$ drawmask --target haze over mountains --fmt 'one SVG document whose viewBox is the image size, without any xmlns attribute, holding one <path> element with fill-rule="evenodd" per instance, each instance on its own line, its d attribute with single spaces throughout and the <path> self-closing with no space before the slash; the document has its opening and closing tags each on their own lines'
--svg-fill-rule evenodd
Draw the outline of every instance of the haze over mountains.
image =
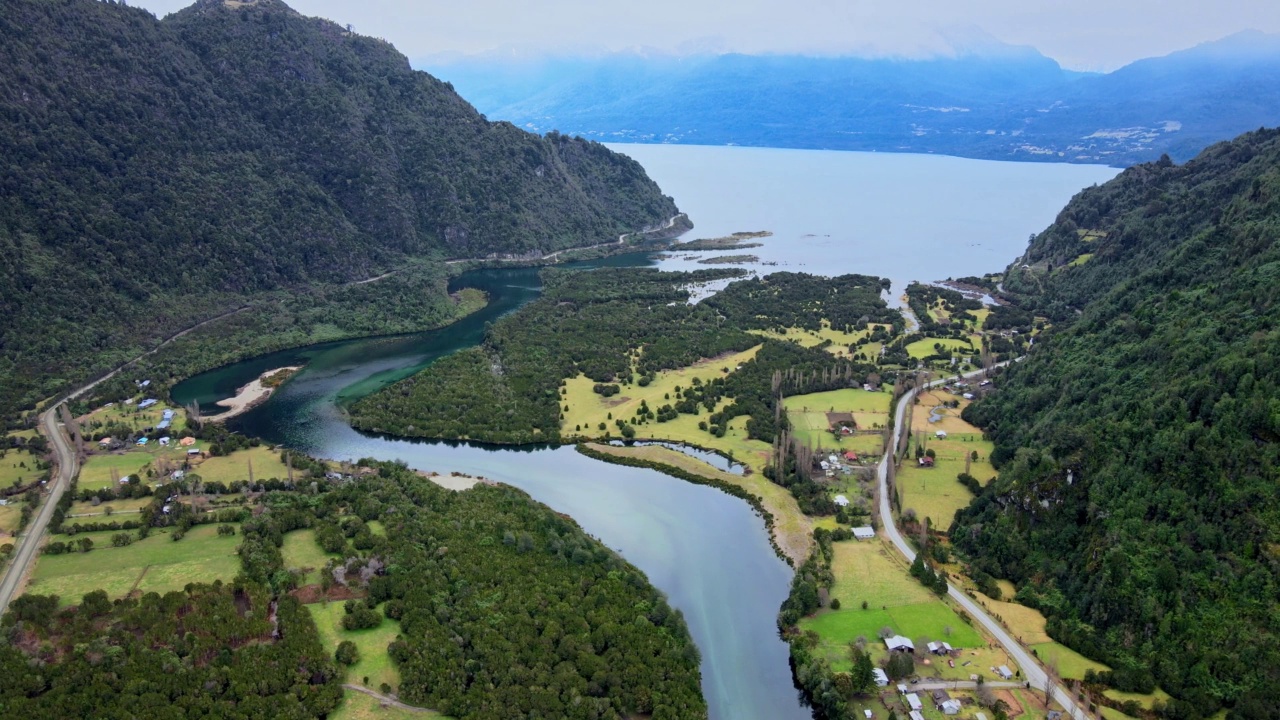
<svg viewBox="0 0 1280 720">
<path fill-rule="evenodd" d="M 1246 31 L 1163 57 L 1145 59 L 1106 74 L 1072 72 L 1030 48 L 992 45 L 952 57 L 915 60 L 756 55 L 649 56 L 618 53 L 589 58 L 507 59 L 490 55 L 419 64 L 447 81 L 489 118 L 507 120 L 532 131 L 555 130 L 602 141 L 719 144 L 799 148 L 936 153 L 988 159 L 1102 163 L 1124 166 L 1168 155 L 1187 160 L 1208 145 L 1260 127 L 1280 123 L 1280 36 Z"/>
</svg>

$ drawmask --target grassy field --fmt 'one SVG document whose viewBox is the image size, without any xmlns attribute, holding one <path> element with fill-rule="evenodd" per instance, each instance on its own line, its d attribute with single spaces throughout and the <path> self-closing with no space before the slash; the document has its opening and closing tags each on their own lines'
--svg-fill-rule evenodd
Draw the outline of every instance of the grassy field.
<svg viewBox="0 0 1280 720">
<path fill-rule="evenodd" d="M 921 395 L 919 404 L 914 407 L 911 425 L 913 431 L 912 448 L 917 440 L 922 440 L 926 449 L 932 449 L 936 455 L 934 468 L 922 468 L 914 460 L 914 452 L 910 453 L 898 475 L 898 486 L 902 494 L 902 508 L 914 509 L 920 517 L 932 518 L 934 525 L 944 530 L 950 526 L 956 512 L 969 504 L 974 496 L 955 478 L 966 469 L 966 458 L 976 451 L 979 459 L 968 462 L 969 473 L 985 485 L 997 473 L 989 461 L 994 444 L 982 439 L 982 432 L 958 416 L 970 402 L 938 389 Z M 934 423 L 928 422 L 935 408 L 944 415 L 942 420 Z M 960 408 L 945 408 L 942 402 L 959 401 Z M 941 440 L 935 436 L 938 431 L 946 431 L 947 437 Z"/>
<path fill-rule="evenodd" d="M 1107 690 L 1104 694 L 1111 699 L 1123 702 L 1134 700 L 1140 703 L 1144 708 L 1148 709 L 1152 708 L 1156 700 L 1167 703 L 1171 698 L 1169 694 L 1161 689 L 1157 688 L 1155 692 L 1150 694 L 1142 694 L 1122 692 L 1117 690 Z"/>
<path fill-rule="evenodd" d="M 955 353 L 962 350 L 967 350 L 975 346 L 964 340 L 953 338 L 939 338 L 927 337 L 923 339 L 910 344 L 906 348 L 909 356 L 919 359 L 936 354 L 935 344 L 939 344 Z"/>
<path fill-rule="evenodd" d="M 6 436 L 13 437 L 17 437 L 29 439 L 36 437 L 39 432 L 33 428 L 32 429 L 9 431 Z"/>
<path fill-rule="evenodd" d="M 0 508 L 0 545 L 9 542 L 12 537 L 16 532 L 20 519 L 23 503 L 16 501 L 12 501 L 7 505 Z"/>
<path fill-rule="evenodd" d="M 752 330 L 751 333 L 764 337 L 792 342 L 805 347 L 812 347 L 828 340 L 832 343 L 825 349 L 837 357 L 849 357 L 848 347 L 866 337 L 878 327 L 888 328 L 891 326 L 871 323 L 866 330 L 849 333 L 833 329 L 829 321 L 823 319 L 820 330 L 815 331 L 792 327 L 784 333 L 774 331 Z M 872 357 L 879 352 L 879 343 L 866 345 L 858 351 Z"/>
<path fill-rule="evenodd" d="M 9 449 L 4 452 L 4 457 L 0 458 L 0 488 L 8 488 L 18 485 L 24 485 L 33 481 L 40 477 L 44 471 L 36 469 L 36 464 L 38 457 L 24 450 L 16 449 Z"/>
<path fill-rule="evenodd" d="M 186 428 L 186 415 L 181 409 L 167 406 L 162 402 L 142 410 L 137 409 L 136 402 L 151 396 L 138 395 L 134 404 L 128 405 L 117 403 L 109 407 L 100 408 L 84 416 L 76 418 L 86 436 L 92 434 L 95 428 L 104 427 L 109 424 L 122 424 L 136 431 L 154 427 L 160 423 L 165 409 L 176 409 L 170 430 L 175 436 Z"/>
<path fill-rule="evenodd" d="M 812 525 L 810 519 L 801 512 L 794 497 L 785 489 L 767 480 L 762 474 L 738 475 L 721 471 L 702 461 L 674 450 L 658 446 L 624 447 L 594 444 L 592 448 L 598 451 L 619 456 L 635 457 L 674 466 L 699 475 L 738 486 L 761 498 L 762 504 L 774 517 L 774 541 L 799 565 L 809 554 L 812 542 Z"/>
<path fill-rule="evenodd" d="M 344 602 L 331 602 L 306 605 L 315 621 L 323 643 L 332 655 L 343 640 L 350 640 L 356 644 L 359 652 L 359 661 L 347 670 L 347 682 L 363 685 L 377 690 L 383 682 L 395 689 L 399 686 L 400 676 L 387 654 L 387 647 L 396 637 L 401 629 L 398 622 L 385 618 L 379 627 L 364 630 L 348 631 L 341 628 L 341 621 L 345 614 Z"/>
<path fill-rule="evenodd" d="M 870 392 L 860 389 L 844 389 L 840 390 L 787 397 L 783 402 L 796 437 L 811 447 L 854 451 L 860 453 L 880 455 L 883 451 L 883 442 L 881 436 L 860 436 L 836 437 L 829 432 L 830 425 L 826 416 L 828 411 L 853 413 L 859 429 L 872 429 L 885 427 L 889 421 L 891 394 L 887 392 Z"/>
<path fill-rule="evenodd" d="M 330 558 L 338 557 L 338 555 L 325 553 L 318 545 L 315 540 L 315 531 L 310 529 L 292 531 L 284 535 L 283 545 L 281 550 L 286 568 L 292 570 L 310 568 L 301 584 L 310 584 L 319 582 L 319 570 L 323 568 Z"/>
<path fill-rule="evenodd" d="M 226 456 L 188 459 L 186 453 L 187 449 L 180 446 L 162 447 L 154 445 L 143 448 L 135 447 L 123 452 L 91 455 L 82 467 L 78 485 L 79 489 L 99 489 L 112 486 L 112 470 L 121 478 L 139 473 L 145 478 L 146 469 L 177 469 L 189 462 L 189 471 L 198 474 L 204 481 L 228 483 L 248 479 L 248 465 L 251 460 L 255 479 L 287 478 L 287 468 L 281 461 L 278 452 L 265 446 L 254 447 L 238 451 Z M 192 447 L 201 448 L 206 444 L 198 443 Z"/>
<path fill-rule="evenodd" d="M 1110 670 L 1108 666 L 1085 657 L 1065 646 L 1055 642 L 1047 642 L 1030 646 L 1035 650 L 1038 657 L 1043 663 L 1056 665 L 1060 678 L 1083 679 L 1086 671 L 1090 669 L 1099 672 Z"/>
<path fill-rule="evenodd" d="M 284 479 L 288 476 L 287 466 L 280 460 L 279 452 L 265 446 L 260 446 L 241 450 L 226 456 L 207 458 L 197 464 L 193 463 L 192 472 L 198 473 L 205 482 L 216 481 L 226 483 L 248 479 L 248 465 L 251 461 L 255 480 L 263 480 L 271 478 Z"/>
<path fill-rule="evenodd" d="M 978 601 L 991 615 L 1005 624 L 1016 638 L 1029 645 L 1034 646 L 1053 642 L 1046 632 L 1046 619 L 1039 611 L 1015 602 L 994 600 L 980 593 L 975 593 Z"/>
<path fill-rule="evenodd" d="M 879 641 L 880 629 L 885 628 L 913 639 L 945 640 L 957 647 L 981 653 L 987 652 L 985 640 L 940 599 L 909 576 L 906 567 L 879 540 L 871 541 L 848 541 L 836 543 L 832 570 L 837 578 L 830 595 L 841 602 L 841 610 L 824 610 L 800 622 L 802 630 L 813 630 L 821 636 L 820 645 L 836 669 L 846 669 L 849 665 L 848 644 L 860 637 L 865 638 L 874 656 L 879 657 L 885 651 Z M 935 668 L 949 677 L 967 678 L 969 669 L 944 667 Z M 864 600 L 869 607 L 862 610 Z"/>
<path fill-rule="evenodd" d="M 127 516 L 135 514 L 152 501 L 152 497 L 120 499 L 102 503 L 95 507 L 91 502 L 79 501 L 73 503 L 69 513 L 69 523 L 79 522 L 96 522 L 109 521 L 113 519 L 125 520 L 132 519 Z M 106 511 L 108 507 L 112 509 L 112 515 L 108 516 Z M 119 518 L 114 516 L 126 516 Z"/>
<path fill-rule="evenodd" d="M 625 387 L 621 395 L 607 399 L 593 392 L 594 381 L 581 375 L 564 382 L 567 392 L 561 402 L 569 407 L 561 427 L 564 434 L 596 438 L 603 437 L 605 432 L 597 428 L 603 422 L 613 437 L 618 437 L 618 430 L 610 414 L 616 419 L 632 418 L 643 399 L 654 410 L 670 402 L 665 396 L 669 394 L 674 398 L 674 387 L 689 387 L 695 377 L 705 380 L 725 375 L 724 368 L 734 369 L 737 365 L 754 357 L 760 345 L 743 352 L 704 361 L 690 367 L 659 373 L 652 384 L 644 388 L 634 385 Z M 651 423 L 635 426 L 636 439 L 656 439 L 687 443 L 724 452 L 758 472 L 762 470 L 771 450 L 765 442 L 747 439 L 745 426 L 750 417 L 743 415 L 730 422 L 725 437 L 718 438 L 698 428 L 698 422 L 706 420 L 710 413 L 695 415 L 682 414 L 667 423 Z"/>
<path fill-rule="evenodd" d="M 380 701 L 368 695 L 346 689 L 343 700 L 336 710 L 328 716 L 329 720 L 427 720 L 447 717 L 434 711 L 408 710 L 392 707 L 383 707 Z"/>
<path fill-rule="evenodd" d="M 95 548 L 90 552 L 39 556 L 27 592 L 59 595 L 62 605 L 76 604 L 85 593 L 103 588 L 112 599 L 122 597 L 135 588 L 144 593 L 153 591 L 161 593 L 181 589 L 190 582 L 231 581 L 241 568 L 236 550 L 240 542 L 239 536 L 218 537 L 215 525 L 203 525 L 191 529 L 181 541 L 173 542 L 167 530 L 154 531 L 149 537 L 122 548 L 111 547 L 112 532 L 85 533 L 75 536 L 57 535 L 52 540 L 65 541 L 86 537 L 93 539 Z"/>
</svg>

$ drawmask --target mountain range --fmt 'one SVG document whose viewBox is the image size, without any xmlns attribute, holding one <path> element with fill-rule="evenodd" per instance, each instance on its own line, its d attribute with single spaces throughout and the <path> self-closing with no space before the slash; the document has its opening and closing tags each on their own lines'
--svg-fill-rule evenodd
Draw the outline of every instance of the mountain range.
<svg viewBox="0 0 1280 720">
<path fill-rule="evenodd" d="M 442 260 L 500 254 L 536 254 L 617 239 L 619 234 L 664 222 L 678 211 L 637 163 L 592 142 L 556 134 L 538 136 L 501 122 L 488 122 L 445 83 L 415 69 L 391 45 L 297 13 L 278 0 L 203 0 L 162 20 L 126 4 L 83 0 L 0 0 L 0 280 L 0 410 L 32 403 L 122 361 L 185 327 L 274 292 L 276 300 L 376 277 L 416 259 L 434 261 L 438 276 L 409 293 L 416 303 L 445 301 Z M 295 328 L 311 342 L 335 336 L 333 317 Z M 414 327 L 375 323 L 358 332 L 386 332 Z M 357 308 L 353 315 L 384 312 L 386 300 Z M 446 313 L 430 308 L 410 321 L 442 320 Z"/>
<path fill-rule="evenodd" d="M 1098 163 L 1126 166 L 1168 154 L 1175 160 L 1187 160 L 1209 144 L 1280 122 L 1280 37 L 1257 32 L 1245 32 L 1163 57 L 1141 60 L 1106 74 L 1071 72 L 1030 48 L 1002 46 L 931 59 L 735 55 L 675 56 L 631 53 L 539 59 L 484 56 L 417 63 L 455 86 L 483 112 L 537 132 L 549 130 L 605 141 L 935 153 L 987 159 Z"/>
</svg>

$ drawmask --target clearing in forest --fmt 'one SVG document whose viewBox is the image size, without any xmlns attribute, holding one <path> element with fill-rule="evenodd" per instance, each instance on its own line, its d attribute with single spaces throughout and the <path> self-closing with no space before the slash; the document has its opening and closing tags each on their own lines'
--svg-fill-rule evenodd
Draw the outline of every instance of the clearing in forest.
<svg viewBox="0 0 1280 720">
<path fill-rule="evenodd" d="M 957 511 L 969 505 L 974 495 L 956 478 L 968 468 L 968 473 L 984 485 L 997 475 L 989 460 L 994 444 L 982 439 L 982 432 L 959 417 L 960 413 L 970 402 L 940 390 L 934 390 L 920 395 L 920 402 L 913 408 L 911 425 L 913 432 L 908 456 L 897 476 L 902 509 L 914 509 L 920 518 L 931 518 L 934 527 L 945 532 L 952 522 Z M 915 458 L 917 443 L 935 453 L 933 467 L 921 467 Z M 950 409 L 941 403 L 957 401 L 960 407 Z M 929 422 L 930 417 L 940 418 L 938 422 Z M 938 436 L 937 432 L 946 432 L 946 438 Z"/>
<path fill-rule="evenodd" d="M 85 537 L 93 540 L 93 548 L 89 553 L 71 552 L 59 555 L 41 554 L 38 558 L 26 592 L 60 597 L 60 606 L 78 604 L 84 594 L 102 588 L 112 600 L 125 596 L 131 590 L 162 593 L 181 589 L 193 582 L 231 581 L 241 569 L 237 551 L 241 539 L 238 534 L 231 536 L 218 536 L 215 523 L 193 527 L 180 541 L 172 541 L 170 528 L 153 530 L 147 538 L 138 540 L 136 531 L 107 531 L 51 536 L 50 542 L 74 543 Z M 135 538 L 131 546 L 112 547 L 112 536 L 121 532 Z"/>
<path fill-rule="evenodd" d="M 839 390 L 786 397 L 783 402 L 794 437 L 810 447 L 877 455 L 883 452 L 883 440 L 880 431 L 888 424 L 892 394 L 886 391 L 872 392 L 861 389 L 848 388 Z M 830 433 L 831 419 L 830 413 L 849 413 L 856 424 L 854 435 L 838 436 Z"/>
<path fill-rule="evenodd" d="M 341 642 L 347 640 L 354 642 L 358 650 L 360 660 L 346 670 L 346 682 L 363 685 L 376 690 L 384 683 L 390 685 L 394 691 L 399 691 L 400 675 L 389 656 L 387 648 L 400 632 L 400 623 L 382 616 L 383 606 L 374 609 L 382 619 L 381 624 L 373 628 L 350 631 L 343 629 L 341 622 L 346 613 L 344 602 L 332 601 L 305 605 L 316 624 L 322 642 L 331 658 Z M 363 603 L 362 599 L 353 602 Z"/>
<path fill-rule="evenodd" d="M 655 379 L 645 388 L 637 384 L 623 385 L 618 394 L 607 398 L 593 391 L 596 382 L 582 375 L 564 381 L 566 393 L 561 396 L 561 405 L 570 408 L 562 414 L 561 433 L 566 437 L 604 438 L 606 434 L 615 439 L 621 436 L 615 420 L 631 420 L 643 401 L 653 411 L 676 402 L 674 391 L 677 386 L 684 388 L 691 387 L 695 378 L 703 382 L 732 373 L 739 365 L 752 359 L 762 346 L 756 346 L 745 351 L 705 360 L 688 367 L 657 373 Z M 724 437 L 718 438 L 698 426 L 699 422 L 705 422 L 712 413 L 701 407 L 698 415 L 680 414 L 674 419 L 664 423 L 653 421 L 634 426 L 636 439 L 668 440 L 716 450 L 729 454 L 758 472 L 762 471 L 770 450 L 769 445 L 761 441 L 748 439 L 746 431 L 747 415 L 732 419 Z M 731 403 L 732 399 L 725 399 L 717 406 L 718 410 Z M 602 422 L 606 429 L 599 429 Z"/>
<path fill-rule="evenodd" d="M 750 330 L 750 333 L 773 339 L 788 341 L 806 347 L 813 347 L 829 341 L 825 349 L 836 357 L 850 357 L 849 347 L 868 337 L 878 328 L 883 328 L 889 332 L 893 326 L 871 322 L 865 330 L 849 332 L 832 328 L 831 323 L 825 319 L 820 322 L 821 327 L 817 331 L 798 327 L 791 327 L 782 332 L 771 330 Z M 880 351 L 881 343 L 867 343 L 856 350 L 855 354 L 864 354 L 868 357 L 875 357 Z"/>
</svg>

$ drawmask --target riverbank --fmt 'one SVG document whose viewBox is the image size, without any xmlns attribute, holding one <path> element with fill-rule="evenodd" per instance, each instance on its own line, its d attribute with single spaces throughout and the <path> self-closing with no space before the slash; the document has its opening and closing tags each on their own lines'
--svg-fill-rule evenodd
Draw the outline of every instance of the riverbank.
<svg viewBox="0 0 1280 720">
<path fill-rule="evenodd" d="M 266 371 L 249 383 L 239 388 L 234 396 L 216 402 L 217 406 L 229 408 L 222 413 L 202 418 L 207 422 L 222 422 L 242 414 L 266 401 L 276 389 L 292 375 L 302 369 L 303 366 L 289 366 Z"/>
</svg>

